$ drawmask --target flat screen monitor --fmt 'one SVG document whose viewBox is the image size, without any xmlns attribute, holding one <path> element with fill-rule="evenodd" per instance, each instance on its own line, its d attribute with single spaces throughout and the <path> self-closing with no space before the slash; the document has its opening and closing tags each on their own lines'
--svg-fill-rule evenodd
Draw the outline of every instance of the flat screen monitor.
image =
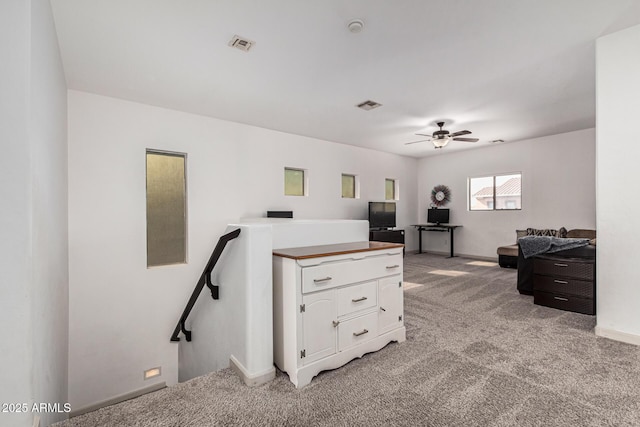
<svg viewBox="0 0 640 427">
<path fill-rule="evenodd" d="M 427 216 L 427 222 L 437 224 L 445 224 L 449 223 L 449 209 L 429 209 Z"/>
<path fill-rule="evenodd" d="M 369 202 L 369 218 L 370 228 L 384 229 L 389 228 L 394 228 L 396 225 L 396 204 L 393 202 Z"/>
</svg>

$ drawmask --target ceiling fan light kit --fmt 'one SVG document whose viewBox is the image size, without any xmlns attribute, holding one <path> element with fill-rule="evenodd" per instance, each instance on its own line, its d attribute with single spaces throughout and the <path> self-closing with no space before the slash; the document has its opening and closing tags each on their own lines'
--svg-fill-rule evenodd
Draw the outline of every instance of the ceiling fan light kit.
<svg viewBox="0 0 640 427">
<path fill-rule="evenodd" d="M 449 143 L 450 139 L 448 136 L 446 136 L 442 138 L 433 139 L 432 142 L 434 146 L 435 149 L 440 149 L 444 147 Z"/>
</svg>

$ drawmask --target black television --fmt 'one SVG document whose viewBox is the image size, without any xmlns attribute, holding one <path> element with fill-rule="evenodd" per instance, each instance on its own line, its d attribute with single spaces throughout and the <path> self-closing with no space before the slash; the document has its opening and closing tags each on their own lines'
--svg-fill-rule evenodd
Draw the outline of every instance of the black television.
<svg viewBox="0 0 640 427">
<path fill-rule="evenodd" d="M 396 225 L 396 203 L 392 202 L 369 202 L 369 216 L 368 216 L 370 228 L 375 229 L 381 229 L 394 228 Z"/>
<path fill-rule="evenodd" d="M 449 223 L 449 209 L 437 209 L 433 208 L 428 210 L 427 217 L 427 222 L 435 224 L 445 224 Z"/>
</svg>

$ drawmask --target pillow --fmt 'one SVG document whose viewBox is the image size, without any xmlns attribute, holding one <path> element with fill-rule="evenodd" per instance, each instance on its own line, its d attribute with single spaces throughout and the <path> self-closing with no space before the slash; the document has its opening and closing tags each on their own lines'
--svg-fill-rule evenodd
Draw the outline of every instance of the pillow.
<svg viewBox="0 0 640 427">
<path fill-rule="evenodd" d="M 596 246 L 596 240 L 598 239 L 594 238 L 590 240 L 589 243 L 590 245 L 595 246 Z"/>
<path fill-rule="evenodd" d="M 516 230 L 516 235 L 517 239 L 527 236 L 527 230 Z"/>
<path fill-rule="evenodd" d="M 557 235 L 558 231 L 553 229 L 543 229 L 527 228 L 526 233 L 527 231 L 527 236 L 550 236 L 554 237 Z"/>
<path fill-rule="evenodd" d="M 562 238 L 566 238 L 567 236 L 567 231 L 565 227 L 561 227 L 558 231 L 556 237 Z"/>
</svg>

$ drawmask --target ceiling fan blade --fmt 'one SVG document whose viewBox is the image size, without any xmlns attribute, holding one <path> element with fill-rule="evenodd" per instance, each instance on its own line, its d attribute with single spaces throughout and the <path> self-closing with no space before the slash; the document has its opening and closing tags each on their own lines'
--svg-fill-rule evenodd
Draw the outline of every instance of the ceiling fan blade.
<svg viewBox="0 0 640 427">
<path fill-rule="evenodd" d="M 415 135 L 427 137 L 431 138 L 432 136 L 433 135 L 429 134 L 416 133 Z"/>
<path fill-rule="evenodd" d="M 449 135 L 452 137 L 455 137 L 465 135 L 467 135 L 473 133 L 467 130 L 463 130 L 461 131 L 455 132 Z"/>
<path fill-rule="evenodd" d="M 480 140 L 477 138 L 461 138 L 457 137 L 452 139 L 455 141 L 473 142 L 476 142 Z"/>
<path fill-rule="evenodd" d="M 426 142 L 431 140 L 425 139 L 425 140 L 421 140 L 410 142 L 405 143 L 404 145 L 409 145 L 417 143 Z"/>
</svg>

